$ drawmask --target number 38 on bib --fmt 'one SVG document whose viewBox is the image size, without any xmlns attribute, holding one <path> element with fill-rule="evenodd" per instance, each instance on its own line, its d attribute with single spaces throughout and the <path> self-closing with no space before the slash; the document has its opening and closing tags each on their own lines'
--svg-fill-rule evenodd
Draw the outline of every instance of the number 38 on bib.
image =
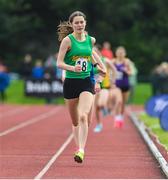
<svg viewBox="0 0 168 180">
<path fill-rule="evenodd" d="M 88 64 L 87 59 L 83 58 L 79 58 L 78 60 L 77 58 L 76 65 L 81 65 L 82 69 L 82 71 L 87 71 L 87 68 Z"/>
</svg>

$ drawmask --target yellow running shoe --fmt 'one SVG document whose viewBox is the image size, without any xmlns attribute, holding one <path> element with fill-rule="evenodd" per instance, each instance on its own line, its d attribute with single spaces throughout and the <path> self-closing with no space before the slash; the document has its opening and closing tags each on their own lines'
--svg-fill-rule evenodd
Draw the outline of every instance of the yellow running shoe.
<svg viewBox="0 0 168 180">
<path fill-rule="evenodd" d="M 74 156 L 74 160 L 79 163 L 82 163 L 84 159 L 84 153 L 79 151 L 77 151 Z"/>
</svg>

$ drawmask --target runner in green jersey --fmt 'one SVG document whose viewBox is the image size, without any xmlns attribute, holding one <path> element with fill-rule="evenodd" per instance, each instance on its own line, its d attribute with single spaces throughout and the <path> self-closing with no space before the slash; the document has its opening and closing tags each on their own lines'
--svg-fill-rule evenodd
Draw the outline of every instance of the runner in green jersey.
<svg viewBox="0 0 168 180">
<path fill-rule="evenodd" d="M 90 77 L 91 65 L 92 61 L 91 63 L 92 45 L 91 37 L 88 35 L 85 36 L 85 40 L 83 41 L 82 42 L 77 40 L 73 34 L 71 34 L 67 36 L 70 38 L 71 44 L 71 48 L 66 54 L 64 60 L 66 64 L 74 66 L 77 65 L 81 65 L 81 72 L 66 71 L 66 78 L 74 78 L 83 79 L 87 77 Z"/>
<path fill-rule="evenodd" d="M 69 22 L 60 23 L 58 31 L 59 39 L 61 43 L 59 50 L 57 62 L 57 66 L 67 71 L 66 72 L 63 88 L 63 92 L 66 103 L 67 104 L 72 121 L 72 125 L 73 133 L 77 148 L 78 148 L 74 156 L 74 160 L 79 163 L 82 163 L 84 158 L 84 153 L 85 145 L 87 140 L 88 132 L 88 128 L 90 120 L 93 105 L 94 95 L 93 97 L 94 91 L 94 87 L 91 81 L 90 76 L 91 67 L 92 59 L 96 59 L 98 61 L 99 65 L 98 65 L 104 74 L 106 73 L 106 69 L 96 52 L 92 51 L 92 47 L 95 42 L 95 38 L 91 37 L 85 33 L 86 20 L 86 16 L 80 11 L 76 11 L 69 16 Z"/>
</svg>

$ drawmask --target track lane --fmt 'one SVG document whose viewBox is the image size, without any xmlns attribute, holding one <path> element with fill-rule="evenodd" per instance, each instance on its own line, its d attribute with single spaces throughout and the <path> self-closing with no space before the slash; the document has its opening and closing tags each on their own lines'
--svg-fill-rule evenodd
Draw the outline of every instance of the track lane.
<svg viewBox="0 0 168 180">
<path fill-rule="evenodd" d="M 56 114 L 50 117 L 45 120 L 41 121 L 21 129 L 13 133 L 7 135 L 0 138 L 1 150 L 0 160 L 1 164 L 1 168 L 0 177 L 3 178 L 8 179 L 12 178 L 16 179 L 20 178 L 25 179 L 29 178 L 31 179 L 35 177 L 41 170 L 46 164 L 53 155 L 60 147 L 64 142 L 68 136 L 71 132 L 71 123 L 69 117 L 66 115 L 67 111 L 64 107 L 60 107 L 60 108 Z"/>
<path fill-rule="evenodd" d="M 8 117 L 22 113 L 27 111 L 29 107 L 30 109 L 30 106 L 29 106 L 24 106 L 20 107 L 12 108 L 11 110 L 7 111 L 6 109 L 2 111 L 1 115 L 1 119 L 0 120 L 4 120 L 4 118 L 8 119 L 5 117 Z"/>
<path fill-rule="evenodd" d="M 5 104 L 1 103 L 0 106 L 0 112 L 7 111 L 9 111 L 15 108 L 17 108 L 21 106 L 19 105 Z"/>
<path fill-rule="evenodd" d="M 49 111 L 55 107 L 53 106 L 50 107 L 46 106 L 38 106 L 38 107 L 37 109 L 35 105 L 33 109 L 33 105 L 31 108 L 29 108 L 25 111 L 24 112 L 20 111 L 20 112 L 10 116 L 5 116 L 4 118 L 2 114 L 2 117 L 0 121 L 0 134 L 4 131 L 5 131 L 13 127 L 30 120 L 31 119 L 35 117 L 37 117 L 48 112 Z M 23 106 L 20 108 L 24 107 L 25 106 Z M 26 108 L 27 108 L 27 106 L 25 107 Z"/>
<path fill-rule="evenodd" d="M 108 179 L 118 178 L 141 179 L 159 179 L 164 178 L 156 161 L 151 154 L 134 126 L 128 118 L 122 130 L 113 128 L 113 123 L 112 118 L 109 116 L 103 120 L 104 124 L 104 131 L 99 134 L 92 133 L 94 121 L 91 126 L 86 151 L 86 158 L 84 164 L 78 164 L 73 161 L 74 146 L 74 142 L 71 142 L 66 148 L 41 177 L 47 179 L 51 178 L 54 179 L 96 179 Z M 71 122 L 66 108 L 62 106 L 58 113 L 54 116 L 48 118 L 47 120 L 41 121 L 26 127 L 15 132 L 0 138 L 1 150 L 0 161 L 1 167 L 0 178 L 10 179 L 11 178 L 16 179 L 20 178 L 24 179 L 27 178 L 31 179 L 37 176 L 48 163 L 54 155 L 64 143 L 71 132 Z"/>
<path fill-rule="evenodd" d="M 72 142 L 68 147 L 43 177 L 44 179 L 48 179 L 52 178 L 57 179 L 74 179 L 111 179 L 115 178 L 128 179 L 126 178 L 133 179 L 158 179 L 165 178 L 162 174 L 158 164 L 149 151 L 146 145 L 132 123 L 129 119 L 126 120 L 125 125 L 123 129 L 114 129 L 113 124 L 112 118 L 108 116 L 104 120 L 104 130 L 102 133 L 96 134 L 92 132 L 93 126 L 90 130 L 86 151 L 86 156 L 85 160 L 83 164 L 78 164 L 73 161 L 73 153 L 74 151 Z"/>
</svg>

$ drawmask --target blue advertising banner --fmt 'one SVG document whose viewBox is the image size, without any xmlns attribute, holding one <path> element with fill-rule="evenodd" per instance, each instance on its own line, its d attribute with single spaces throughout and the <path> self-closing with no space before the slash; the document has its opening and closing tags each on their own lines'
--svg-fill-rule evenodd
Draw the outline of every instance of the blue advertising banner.
<svg viewBox="0 0 168 180">
<path fill-rule="evenodd" d="M 168 106 L 166 106 L 163 110 L 160 115 L 160 125 L 162 128 L 163 129 L 166 131 L 168 131 Z"/>
<path fill-rule="evenodd" d="M 161 113 L 163 110 L 168 104 L 168 95 L 160 95 L 158 96 L 154 96 L 150 98 L 147 102 L 145 106 L 145 111 L 146 109 L 147 114 L 153 117 L 157 117 L 159 118 Z"/>
</svg>

